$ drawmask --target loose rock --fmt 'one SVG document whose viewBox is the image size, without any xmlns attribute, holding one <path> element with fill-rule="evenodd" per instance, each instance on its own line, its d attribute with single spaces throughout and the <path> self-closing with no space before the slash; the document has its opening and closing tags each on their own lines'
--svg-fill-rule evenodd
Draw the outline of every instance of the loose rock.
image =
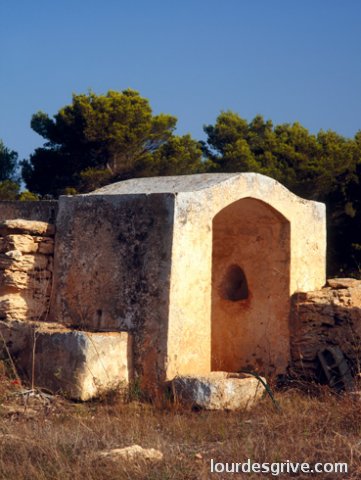
<svg viewBox="0 0 361 480">
<path fill-rule="evenodd" d="M 126 332 L 88 332 L 69 329 L 57 323 L 41 322 L 0 322 L 0 331 L 10 353 L 14 358 L 17 368 L 30 380 L 34 369 L 37 387 L 53 393 L 60 393 L 69 398 L 84 401 L 117 390 L 127 388 L 132 372 L 132 366 L 129 350 L 131 346 L 131 336 Z"/>
<path fill-rule="evenodd" d="M 265 390 L 261 382 L 252 375 L 222 372 L 212 372 L 205 376 L 181 376 L 175 377 L 171 383 L 176 399 L 191 406 L 201 408 L 212 410 L 226 410 L 249 409 L 255 405 L 257 401 L 261 398 Z"/>
<path fill-rule="evenodd" d="M 163 453 L 159 450 L 151 448 L 143 448 L 138 445 L 133 445 L 128 447 L 122 448 L 117 448 L 109 450 L 99 452 L 99 457 L 110 459 L 116 461 L 116 460 L 137 461 L 141 460 L 153 462 L 157 462 L 163 460 Z"/>
</svg>

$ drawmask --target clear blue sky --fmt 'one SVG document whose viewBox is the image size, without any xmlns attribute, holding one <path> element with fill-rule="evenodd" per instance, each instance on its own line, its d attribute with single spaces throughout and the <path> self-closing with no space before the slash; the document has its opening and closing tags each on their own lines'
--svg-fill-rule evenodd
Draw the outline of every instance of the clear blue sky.
<svg viewBox="0 0 361 480">
<path fill-rule="evenodd" d="M 312 132 L 322 129 L 333 129 L 346 136 L 353 136 L 361 127 L 361 0 L 355 0 L 129 0 L 0 0 L 0 137 L 8 147 L 17 150 L 23 159 L 44 141 L 30 129 L 31 115 L 40 109 L 53 116 L 62 106 L 70 103 L 72 92 L 81 93 L 91 89 L 98 93 L 132 87 L 149 99 L 155 113 L 168 113 L 178 116 L 178 133 L 191 133 L 196 139 L 204 138 L 202 126 L 214 122 L 221 110 L 232 110 L 249 120 L 259 113 L 277 123 L 299 121 Z"/>
</svg>

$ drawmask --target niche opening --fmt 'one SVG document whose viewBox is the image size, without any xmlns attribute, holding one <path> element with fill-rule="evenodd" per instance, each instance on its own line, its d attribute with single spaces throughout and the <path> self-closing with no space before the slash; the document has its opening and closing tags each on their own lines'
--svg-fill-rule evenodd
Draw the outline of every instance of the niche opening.
<svg viewBox="0 0 361 480">
<path fill-rule="evenodd" d="M 223 279 L 220 285 L 220 294 L 223 299 L 232 301 L 234 302 L 247 299 L 249 295 L 248 284 L 245 274 L 241 267 L 235 264 L 229 266 Z"/>
</svg>

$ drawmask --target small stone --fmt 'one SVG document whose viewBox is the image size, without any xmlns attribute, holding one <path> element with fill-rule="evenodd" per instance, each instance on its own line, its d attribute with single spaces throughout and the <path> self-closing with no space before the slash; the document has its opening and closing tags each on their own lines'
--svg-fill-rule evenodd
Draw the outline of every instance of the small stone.
<svg viewBox="0 0 361 480">
<path fill-rule="evenodd" d="M 22 253 L 18 250 L 10 250 L 12 251 L 7 251 L 5 254 L 6 256 L 15 260 L 20 260 L 22 257 Z"/>
<path fill-rule="evenodd" d="M 138 445 L 133 445 L 128 447 L 122 448 L 117 448 L 109 450 L 99 452 L 99 457 L 110 459 L 114 461 L 118 460 L 135 461 L 144 460 L 142 461 L 157 462 L 163 460 L 163 453 L 159 450 L 151 448 L 145 449 Z"/>
</svg>

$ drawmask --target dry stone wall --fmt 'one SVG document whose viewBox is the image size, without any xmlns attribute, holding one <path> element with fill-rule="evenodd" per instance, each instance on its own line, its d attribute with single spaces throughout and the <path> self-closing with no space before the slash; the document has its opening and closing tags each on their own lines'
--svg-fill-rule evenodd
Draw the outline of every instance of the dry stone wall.
<svg viewBox="0 0 361 480">
<path fill-rule="evenodd" d="M 0 223 L 0 319 L 7 321 L 41 321 L 46 319 L 49 307 L 52 279 L 55 229 L 53 225 L 47 222 L 18 219 L 4 221 Z"/>
<path fill-rule="evenodd" d="M 0 222 L 0 359 L 7 359 L 9 354 L 20 376 L 32 385 L 79 400 L 86 400 L 116 389 L 123 389 L 128 385 L 132 371 L 132 338 L 125 332 L 98 333 L 70 329 L 57 322 L 47 322 L 52 287 L 55 226 L 49 222 L 13 219 Z"/>
<path fill-rule="evenodd" d="M 291 345 L 292 367 L 293 374 L 308 380 L 318 380 L 320 372 L 317 354 L 327 347 L 338 347 L 345 357 L 353 374 L 361 372 L 361 281 L 353 279 L 333 279 L 328 281 L 326 287 L 316 291 L 304 293 L 298 293 L 294 295 L 291 316 Z"/>
</svg>

